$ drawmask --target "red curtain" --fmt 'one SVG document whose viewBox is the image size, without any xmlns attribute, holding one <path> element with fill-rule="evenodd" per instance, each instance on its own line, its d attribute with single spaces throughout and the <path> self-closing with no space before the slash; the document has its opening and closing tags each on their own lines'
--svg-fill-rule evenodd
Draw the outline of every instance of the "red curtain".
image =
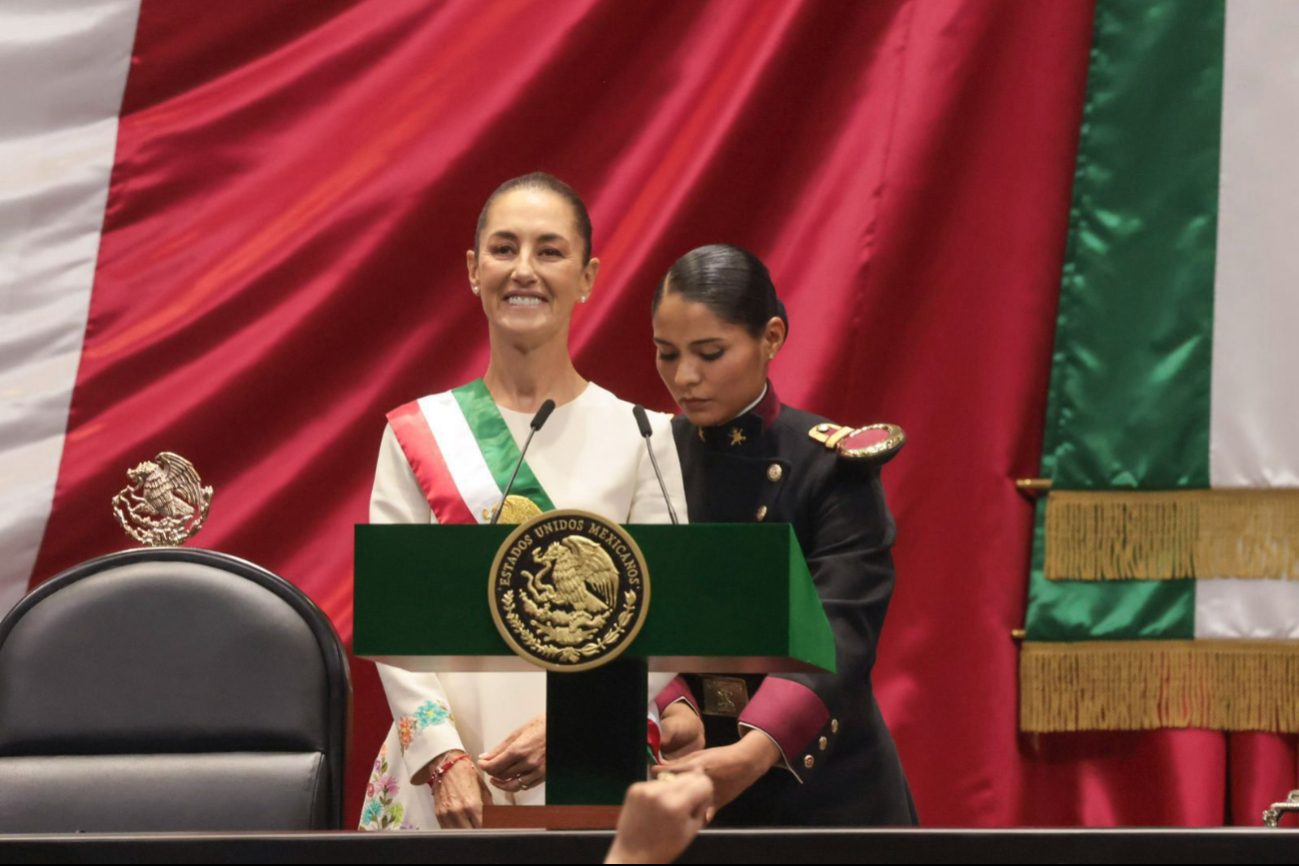
<svg viewBox="0 0 1299 866">
<path fill-rule="evenodd" d="M 874 679 L 928 825 L 1221 823 L 1225 806 L 1225 738 L 1206 731 L 1030 739 L 1017 735 L 1015 628 L 1022 623 L 1032 509 L 1011 483 L 1036 469 L 1092 17 L 1089 0 L 1046 3 L 830 0 L 682 3 L 612 0 L 219 4 L 145 0 L 125 100 L 93 299 L 52 518 L 35 572 L 38 581 L 86 558 L 126 546 L 106 511 L 127 467 L 166 449 L 188 456 L 217 493 L 199 544 L 257 561 L 303 587 L 351 638 L 351 525 L 363 520 L 385 410 L 481 375 L 487 336 L 462 264 L 483 199 L 503 179 L 539 168 L 558 174 L 587 197 L 603 267 L 592 302 L 578 312 L 572 343 L 579 370 L 627 399 L 671 408 L 653 369 L 648 308 L 653 285 L 673 259 L 700 243 L 727 241 L 751 248 L 767 261 L 792 317 L 791 341 L 774 375 L 784 400 L 850 424 L 889 420 L 907 428 L 912 442 L 885 475 L 899 526 L 898 587 Z M 372 665 L 358 660 L 349 816 L 358 813 L 365 773 L 390 719 Z M 1233 803 L 1255 809 L 1258 789 L 1232 786 Z"/>
</svg>

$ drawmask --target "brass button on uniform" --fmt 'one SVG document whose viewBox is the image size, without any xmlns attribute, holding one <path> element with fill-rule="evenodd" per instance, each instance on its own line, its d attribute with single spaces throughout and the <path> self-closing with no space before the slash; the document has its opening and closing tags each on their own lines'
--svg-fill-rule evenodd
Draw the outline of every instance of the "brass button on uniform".
<svg viewBox="0 0 1299 866">
<path fill-rule="evenodd" d="M 826 750 L 828 745 L 828 741 L 827 737 L 823 736 L 819 740 L 819 747 L 822 751 Z"/>
<path fill-rule="evenodd" d="M 770 481 L 775 482 L 779 481 L 783 476 L 783 468 L 778 464 L 772 463 L 768 468 L 767 475 Z"/>
<path fill-rule="evenodd" d="M 803 762 L 805 769 L 813 769 L 815 761 L 812 755 L 806 755 Z"/>
<path fill-rule="evenodd" d="M 831 729 L 832 733 L 837 733 L 839 729 L 839 723 L 837 719 L 833 719 L 831 723 Z"/>
<path fill-rule="evenodd" d="M 758 508 L 756 514 L 756 519 L 759 521 L 764 521 L 769 509 L 764 505 Z"/>
</svg>

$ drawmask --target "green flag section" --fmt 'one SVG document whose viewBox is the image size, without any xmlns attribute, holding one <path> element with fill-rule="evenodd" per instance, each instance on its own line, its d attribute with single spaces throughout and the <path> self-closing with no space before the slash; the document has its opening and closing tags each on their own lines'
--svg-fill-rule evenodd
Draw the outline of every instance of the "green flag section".
<svg viewBox="0 0 1299 866">
<path fill-rule="evenodd" d="M 483 380 L 479 379 L 451 391 L 471 430 L 498 489 L 505 492 L 515 467 L 519 463 L 520 451 Z M 529 499 L 543 512 L 554 510 L 555 506 L 526 463 L 519 465 L 511 494 Z"/>
<path fill-rule="evenodd" d="M 1299 731 L 1299 393 L 1274 381 L 1299 363 L 1299 348 L 1278 322 L 1299 320 L 1299 267 L 1280 228 L 1299 219 L 1299 177 L 1289 145 L 1299 133 L 1292 106 L 1299 103 L 1299 10 L 1288 4 L 1225 3 L 1220 0 L 1098 0 L 1048 400 L 1042 471 L 1053 487 L 1039 507 L 1021 668 L 1021 728 L 1027 731 L 1204 727 L 1232 730 Z"/>
</svg>

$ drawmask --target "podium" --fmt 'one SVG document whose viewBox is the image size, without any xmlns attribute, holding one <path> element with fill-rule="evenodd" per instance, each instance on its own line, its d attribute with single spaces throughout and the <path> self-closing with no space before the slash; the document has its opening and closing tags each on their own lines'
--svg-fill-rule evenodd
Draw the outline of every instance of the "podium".
<svg viewBox="0 0 1299 866">
<path fill-rule="evenodd" d="M 798 543 L 788 524 L 700 524 L 624 526 L 641 549 L 650 575 L 649 611 L 641 631 L 621 656 L 591 671 L 547 673 L 547 805 L 619 805 L 629 785 L 646 777 L 646 671 L 770 673 L 836 669 L 834 639 Z M 355 533 L 354 655 L 413 671 L 539 671 L 538 667 L 515 655 L 496 630 L 489 602 L 489 573 L 497 551 L 516 527 L 479 525 L 357 525 Z M 438 630 L 429 629 L 437 611 Z"/>
</svg>

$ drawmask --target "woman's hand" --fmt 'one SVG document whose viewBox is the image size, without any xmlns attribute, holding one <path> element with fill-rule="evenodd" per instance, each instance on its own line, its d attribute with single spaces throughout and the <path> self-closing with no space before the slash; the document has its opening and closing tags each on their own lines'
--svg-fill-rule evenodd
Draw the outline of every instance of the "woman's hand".
<svg viewBox="0 0 1299 866">
<path fill-rule="evenodd" d="M 502 743 L 479 757 L 479 767 L 491 777 L 491 784 L 504 791 L 515 792 L 531 788 L 546 779 L 546 717 L 544 713 L 533 718 L 515 730 Z"/>
<path fill-rule="evenodd" d="M 780 751 L 770 737 L 760 731 L 751 730 L 739 741 L 731 745 L 702 749 L 681 760 L 667 762 L 651 769 L 656 776 L 664 772 L 684 772 L 701 769 L 714 783 L 713 807 L 708 812 L 707 819 L 710 823 L 716 811 L 731 802 L 761 777 L 780 760 Z"/>
<path fill-rule="evenodd" d="M 702 772 L 694 771 L 656 782 L 634 784 L 628 789 L 618 823 L 615 839 L 604 862 L 619 864 L 644 863 L 670 863 L 689 845 L 705 822 L 711 804 L 712 784 Z"/>
<path fill-rule="evenodd" d="M 439 826 L 444 829 L 476 829 L 482 826 L 485 791 L 481 777 L 471 760 L 458 760 L 439 779 L 435 777 L 431 782 L 436 816 Z M 440 766 L 447 761 L 466 754 L 458 750 L 451 750 L 435 760 L 434 766 Z"/>
<path fill-rule="evenodd" d="M 704 725 L 699 715 L 684 701 L 676 701 L 667 707 L 662 714 L 660 721 L 661 744 L 660 749 L 664 760 L 678 760 L 703 748 L 705 743 Z"/>
</svg>

